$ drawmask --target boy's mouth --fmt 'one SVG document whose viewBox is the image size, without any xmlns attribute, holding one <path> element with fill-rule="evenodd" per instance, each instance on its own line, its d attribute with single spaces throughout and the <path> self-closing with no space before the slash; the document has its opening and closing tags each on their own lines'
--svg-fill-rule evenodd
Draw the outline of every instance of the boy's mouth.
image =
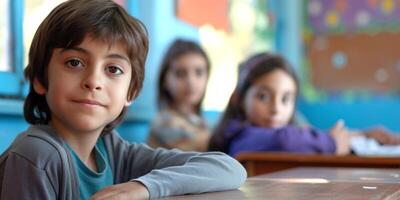
<svg viewBox="0 0 400 200">
<path fill-rule="evenodd" d="M 77 100 L 73 100 L 73 102 L 87 105 L 92 106 L 100 106 L 105 107 L 105 105 L 95 100 L 83 99 L 79 99 Z"/>
</svg>

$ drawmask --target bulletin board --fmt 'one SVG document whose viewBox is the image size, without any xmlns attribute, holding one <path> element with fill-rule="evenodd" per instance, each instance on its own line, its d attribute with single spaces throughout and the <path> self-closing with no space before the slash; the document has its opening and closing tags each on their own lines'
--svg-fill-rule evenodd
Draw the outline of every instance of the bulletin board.
<svg viewBox="0 0 400 200">
<path fill-rule="evenodd" d="M 328 37 L 315 37 L 308 53 L 312 70 L 312 82 L 320 88 L 328 90 L 377 90 L 381 91 L 396 90 L 400 90 L 400 34 L 396 33 L 380 33 L 376 35 L 363 34 L 349 35 L 336 35 Z"/>
<path fill-rule="evenodd" d="M 386 91 L 400 91 L 400 1 L 390 0 L 359 0 L 355 1 L 339 0 L 307 0 L 305 6 L 304 42 L 305 48 L 305 76 L 308 81 L 308 90 L 331 91 Z M 308 94 L 315 93 L 309 91 Z"/>
</svg>

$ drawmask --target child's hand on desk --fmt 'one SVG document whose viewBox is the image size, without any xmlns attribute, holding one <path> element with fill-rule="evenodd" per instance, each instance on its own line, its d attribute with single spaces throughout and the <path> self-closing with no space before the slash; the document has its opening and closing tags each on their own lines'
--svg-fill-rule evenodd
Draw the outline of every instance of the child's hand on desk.
<svg viewBox="0 0 400 200">
<path fill-rule="evenodd" d="M 399 145 L 400 143 L 400 137 L 396 135 L 390 134 L 386 129 L 382 128 L 374 128 L 374 129 L 367 131 L 365 131 L 364 135 L 369 138 L 374 139 L 379 143 L 382 145 Z"/>
<path fill-rule="evenodd" d="M 133 182 L 128 182 L 107 187 L 98 192 L 91 197 L 90 200 L 111 200 L 115 199 L 122 200 L 136 200 L 149 199 L 149 193 L 146 187 L 142 184 L 140 182 L 132 181 Z"/>
<path fill-rule="evenodd" d="M 338 120 L 340 121 L 337 121 L 333 128 L 331 130 L 330 135 L 334 138 L 336 145 L 336 154 L 339 155 L 346 155 L 350 153 L 350 142 L 349 131 L 344 127 L 344 123 L 343 120 Z"/>
</svg>

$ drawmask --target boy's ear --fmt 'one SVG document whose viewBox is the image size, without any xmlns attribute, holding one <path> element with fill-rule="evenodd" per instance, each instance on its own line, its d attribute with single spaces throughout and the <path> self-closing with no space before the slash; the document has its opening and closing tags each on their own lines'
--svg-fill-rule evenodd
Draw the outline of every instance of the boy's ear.
<svg viewBox="0 0 400 200">
<path fill-rule="evenodd" d="M 37 79 L 36 77 L 33 82 L 33 87 L 36 93 L 41 94 L 39 95 L 44 95 L 46 93 L 46 89 L 44 87 Z"/>
<path fill-rule="evenodd" d="M 132 92 L 133 94 L 128 96 L 127 100 L 125 104 L 126 107 L 131 105 L 133 102 L 136 96 L 137 92 L 137 90 L 136 90 Z"/>
</svg>

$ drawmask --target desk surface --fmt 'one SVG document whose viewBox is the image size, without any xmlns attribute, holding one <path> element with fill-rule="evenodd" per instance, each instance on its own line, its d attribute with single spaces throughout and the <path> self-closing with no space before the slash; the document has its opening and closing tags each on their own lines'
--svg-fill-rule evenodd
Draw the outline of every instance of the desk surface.
<svg viewBox="0 0 400 200">
<path fill-rule="evenodd" d="M 297 167 L 339 167 L 362 168 L 393 168 L 400 169 L 400 157 L 362 157 L 351 155 L 347 156 L 325 155 L 311 155 L 290 153 L 252 152 L 245 152 L 240 154 L 236 157 L 245 167 L 249 176 L 264 174 Z"/>
<path fill-rule="evenodd" d="M 264 175 L 254 176 L 253 179 L 274 180 L 308 180 L 326 180 L 332 182 L 357 182 L 380 183 L 395 183 L 399 184 L 400 189 L 400 169 L 379 169 L 357 168 L 339 168 L 317 167 L 300 167 L 282 171 L 276 172 Z"/>
<path fill-rule="evenodd" d="M 194 200 L 208 199 L 221 200 L 230 199 L 234 200 L 245 199 L 259 200 L 263 199 L 286 200 L 292 199 L 301 200 L 315 199 L 344 200 L 352 200 L 365 199 L 378 200 L 382 199 L 389 200 L 400 199 L 400 170 L 367 169 L 337 168 L 311 168 L 304 167 L 300 168 L 296 168 L 280 172 L 248 178 L 245 184 L 237 190 L 230 191 L 209 193 L 197 195 L 188 195 L 165 198 L 171 200 L 185 199 Z"/>
</svg>

